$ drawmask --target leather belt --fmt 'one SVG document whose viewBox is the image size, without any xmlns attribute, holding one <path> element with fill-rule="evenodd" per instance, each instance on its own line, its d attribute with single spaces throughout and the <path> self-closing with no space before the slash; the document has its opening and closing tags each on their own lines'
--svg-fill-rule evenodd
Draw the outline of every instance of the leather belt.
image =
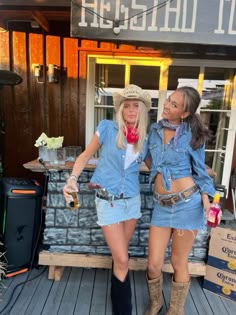
<svg viewBox="0 0 236 315">
<path fill-rule="evenodd" d="M 101 199 L 109 201 L 124 199 L 128 199 L 131 197 L 124 197 L 123 193 L 121 194 L 120 195 L 120 196 L 109 195 L 105 195 L 101 193 L 97 192 L 96 191 L 96 196 Z"/>
<path fill-rule="evenodd" d="M 170 197 L 166 197 L 166 198 L 159 194 L 155 192 L 154 193 L 153 195 L 156 200 L 163 206 L 170 206 L 181 200 L 183 200 L 190 196 L 192 194 L 196 191 L 198 190 L 198 186 L 196 185 L 193 186 L 181 192 L 174 194 L 173 193 Z"/>
</svg>

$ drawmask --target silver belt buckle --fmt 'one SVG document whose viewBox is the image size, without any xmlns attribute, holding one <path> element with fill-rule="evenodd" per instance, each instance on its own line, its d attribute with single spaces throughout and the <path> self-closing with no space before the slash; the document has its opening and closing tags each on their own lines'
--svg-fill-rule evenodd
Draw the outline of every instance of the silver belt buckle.
<svg viewBox="0 0 236 315">
<path fill-rule="evenodd" d="M 165 199 L 158 199 L 157 197 L 158 202 L 159 200 L 160 205 L 164 207 L 165 205 L 165 204 L 163 200 Z"/>
<path fill-rule="evenodd" d="M 97 189 L 97 191 L 98 197 L 99 195 L 103 197 L 108 198 L 108 193 L 106 189 L 104 188 L 101 188 Z"/>
</svg>

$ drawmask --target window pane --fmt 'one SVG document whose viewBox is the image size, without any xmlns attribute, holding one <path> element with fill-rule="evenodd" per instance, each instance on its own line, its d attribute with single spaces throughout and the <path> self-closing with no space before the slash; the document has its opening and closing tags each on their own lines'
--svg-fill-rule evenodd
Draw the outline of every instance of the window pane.
<svg viewBox="0 0 236 315">
<path fill-rule="evenodd" d="M 123 65 L 96 64 L 96 71 L 95 76 L 96 80 L 95 87 L 95 98 L 94 102 L 95 106 L 94 121 L 94 126 L 95 128 L 102 119 L 106 119 L 113 120 L 115 115 L 113 107 L 112 93 L 115 88 L 123 88 L 125 80 L 125 66 Z"/>
<path fill-rule="evenodd" d="M 202 96 L 201 107 L 200 112 L 201 116 L 208 127 L 211 131 L 211 138 L 206 145 L 206 150 L 212 150 L 206 153 L 206 163 L 216 172 L 215 183 L 220 185 L 221 183 L 226 152 L 226 147 L 230 116 L 230 112 L 224 110 L 230 110 L 231 106 L 232 94 L 230 82 L 230 70 L 222 68 L 215 68 L 205 67 Z"/>
<path fill-rule="evenodd" d="M 230 101 L 229 76 L 229 69 L 217 68 L 206 68 L 204 76 L 202 96 L 201 109 L 230 109 Z"/>
<path fill-rule="evenodd" d="M 130 84 L 134 84 L 139 86 L 144 89 L 155 90 L 159 90 L 160 67 L 146 66 L 137 66 L 132 65 L 130 68 Z"/>
<path fill-rule="evenodd" d="M 125 66 L 123 65 L 96 64 L 95 81 L 96 88 L 99 88 L 101 93 L 103 88 L 107 87 L 116 88 L 123 88 L 125 83 Z"/>
<path fill-rule="evenodd" d="M 177 87 L 186 85 L 187 86 L 191 86 L 195 88 L 197 87 L 197 82 L 200 70 L 199 67 L 176 66 L 171 66 L 169 67 L 168 84 L 168 91 L 173 92 Z"/>
<path fill-rule="evenodd" d="M 200 114 L 205 124 L 207 125 L 211 132 L 211 136 L 210 139 L 206 145 L 206 149 L 216 149 L 214 150 L 220 149 L 225 150 L 227 138 L 229 123 L 230 113 L 226 112 L 215 112 L 211 111 L 213 112 L 203 112 Z"/>
<path fill-rule="evenodd" d="M 107 77 L 106 75 L 106 87 L 110 87 L 123 88 L 125 83 L 125 66 L 123 65 L 105 65 Z"/>
<path fill-rule="evenodd" d="M 225 154 L 220 152 L 206 152 L 205 157 L 206 165 L 213 169 L 215 171 L 216 175 L 214 178 L 214 183 L 217 184 L 221 184 L 221 180 L 223 172 L 224 162 L 225 158 Z M 214 165 L 217 165 L 217 168 L 215 169 Z"/>
<path fill-rule="evenodd" d="M 208 152 L 207 157 L 206 164 L 209 166 L 217 173 L 216 178 L 216 183 L 220 184 L 221 182 L 222 175 L 224 163 L 224 159 L 226 150 L 226 145 L 228 133 L 229 121 L 230 117 L 230 113 L 222 112 L 205 112 L 200 115 L 207 124 L 212 133 L 210 140 L 206 144 L 206 150 L 215 150 L 215 152 Z"/>
<path fill-rule="evenodd" d="M 158 98 L 159 83 L 160 77 L 160 67 L 158 66 L 141 66 L 131 65 L 130 70 L 130 82 L 131 84 L 135 84 L 146 90 L 151 94 L 152 98 L 152 103 L 151 107 L 152 107 L 149 113 L 149 120 L 150 124 L 157 121 Z"/>
</svg>

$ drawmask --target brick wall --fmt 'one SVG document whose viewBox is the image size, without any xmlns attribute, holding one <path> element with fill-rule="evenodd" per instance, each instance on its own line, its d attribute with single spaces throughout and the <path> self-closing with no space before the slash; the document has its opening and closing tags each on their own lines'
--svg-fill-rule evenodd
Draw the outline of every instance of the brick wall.
<svg viewBox="0 0 236 315">
<path fill-rule="evenodd" d="M 45 248 L 52 252 L 65 252 L 97 254 L 110 254 L 109 248 L 106 245 L 101 229 L 96 222 L 97 221 L 94 199 L 94 192 L 89 190 L 87 187 L 93 172 L 92 170 L 85 170 L 78 179 L 79 192 L 79 199 L 81 206 L 78 210 L 70 210 L 66 204 L 62 192 L 63 187 L 65 183 L 65 178 L 69 175 L 69 171 L 50 171 L 49 175 L 47 199 L 45 218 L 45 226 L 43 236 L 43 241 Z M 152 196 L 150 186 L 148 182 L 149 178 L 149 174 L 145 173 L 140 173 L 140 180 L 142 207 L 142 217 L 138 220 L 136 228 L 129 247 L 130 255 L 136 257 L 147 257 L 147 252 L 148 231 L 153 204 Z M 208 249 L 208 229 L 199 232 L 189 257 L 190 261 L 206 261 Z M 169 258 L 170 250 L 169 245 L 166 251 L 166 261 Z"/>
</svg>

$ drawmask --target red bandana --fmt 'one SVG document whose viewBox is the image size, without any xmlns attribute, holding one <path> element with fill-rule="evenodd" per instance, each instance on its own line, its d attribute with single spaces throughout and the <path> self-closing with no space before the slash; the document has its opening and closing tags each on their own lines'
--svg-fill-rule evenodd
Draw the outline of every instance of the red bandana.
<svg viewBox="0 0 236 315">
<path fill-rule="evenodd" d="M 125 130 L 125 135 L 128 143 L 134 143 L 139 140 L 138 129 L 136 128 L 134 128 L 130 126 L 126 126 L 127 130 L 127 133 Z"/>
</svg>

